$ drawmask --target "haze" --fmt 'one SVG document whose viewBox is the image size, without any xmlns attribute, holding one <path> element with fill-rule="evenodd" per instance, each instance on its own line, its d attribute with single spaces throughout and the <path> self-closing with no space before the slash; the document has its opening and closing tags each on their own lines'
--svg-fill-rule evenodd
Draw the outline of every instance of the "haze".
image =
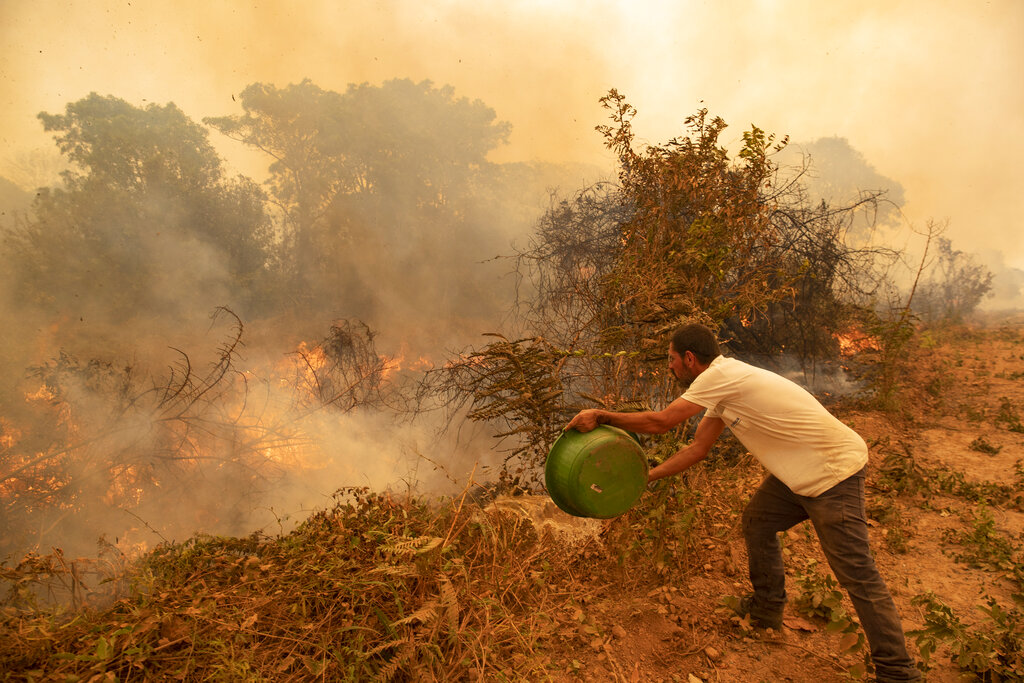
<svg viewBox="0 0 1024 683">
<path fill-rule="evenodd" d="M 53 146 L 34 116 L 41 111 L 56 113 L 93 90 L 138 104 L 173 101 L 194 119 L 239 112 L 231 96 L 256 80 L 282 86 L 308 77 L 322 87 L 341 91 L 349 84 L 407 77 L 455 87 L 457 95 L 482 100 L 513 125 L 511 142 L 494 160 L 584 161 L 612 165 L 592 127 L 604 119 L 596 100 L 614 86 L 640 110 L 635 126 L 640 136 L 658 144 L 681 132 L 682 119 L 703 105 L 726 120 L 735 139 L 751 124 L 798 141 L 833 136 L 845 138 L 882 174 L 905 188 L 905 214 L 912 223 L 949 219 L 949 235 L 960 248 L 973 252 L 1000 250 L 1009 266 L 1024 267 L 1024 241 L 1018 238 L 1024 206 L 1016 164 L 1024 151 L 1024 4 L 1015 0 L 828 3 L 797 1 L 658 2 L 650 0 L 475 3 L 463 0 L 424 3 L 405 0 L 289 3 L 281 0 L 253 3 L 8 0 L 0 10 L 3 76 L 0 121 L 5 156 Z M 234 165 L 252 175 L 242 152 L 234 147 L 223 152 Z"/>
</svg>

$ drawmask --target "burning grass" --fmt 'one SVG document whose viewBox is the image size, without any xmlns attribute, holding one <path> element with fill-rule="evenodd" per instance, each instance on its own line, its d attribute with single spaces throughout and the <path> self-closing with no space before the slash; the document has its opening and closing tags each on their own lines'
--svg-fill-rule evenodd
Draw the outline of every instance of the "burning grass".
<svg viewBox="0 0 1024 683">
<path fill-rule="evenodd" d="M 102 532 L 125 540 L 139 531 L 137 521 L 164 539 L 202 531 L 237 532 L 243 527 L 233 519 L 245 516 L 266 491 L 302 471 L 323 468 L 325 447 L 316 422 L 323 413 L 335 416 L 359 410 L 404 410 L 397 382 L 384 382 L 387 360 L 375 351 L 372 331 L 360 322 L 337 320 L 321 342 L 301 345 L 274 365 L 243 359 L 243 322 L 228 309 L 217 309 L 211 317 L 223 336 L 218 347 L 205 353 L 213 359 L 205 366 L 178 349 L 164 377 L 152 378 L 138 369 L 111 361 L 80 361 L 66 354 L 30 370 L 24 401 L 11 416 L 0 417 L 0 557 L 61 544 L 70 552 L 84 552 L 66 545 L 84 537 L 88 543 Z"/>
</svg>

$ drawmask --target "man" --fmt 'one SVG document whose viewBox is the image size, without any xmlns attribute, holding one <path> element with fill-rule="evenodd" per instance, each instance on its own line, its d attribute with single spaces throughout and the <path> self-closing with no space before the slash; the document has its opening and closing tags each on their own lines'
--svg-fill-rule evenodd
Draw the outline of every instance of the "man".
<svg viewBox="0 0 1024 683">
<path fill-rule="evenodd" d="M 639 433 L 664 433 L 706 409 L 690 444 L 650 471 L 649 482 L 679 473 L 703 459 L 726 426 L 769 472 L 743 513 L 742 526 L 748 553 L 749 573 L 754 592 L 740 601 L 740 614 L 749 614 L 755 626 L 780 629 L 785 598 L 783 558 L 776 534 L 810 518 L 832 570 L 852 600 L 868 640 L 878 681 L 920 680 L 920 675 L 907 651 L 899 613 L 869 551 L 865 511 L 864 484 L 868 454 L 864 439 L 828 412 L 809 392 L 779 375 L 721 355 L 715 334 L 704 325 L 690 324 L 676 331 L 669 347 L 669 369 L 688 389 L 662 411 L 619 413 L 601 410 L 583 410 L 566 425 L 585 433 L 604 423 Z"/>
</svg>

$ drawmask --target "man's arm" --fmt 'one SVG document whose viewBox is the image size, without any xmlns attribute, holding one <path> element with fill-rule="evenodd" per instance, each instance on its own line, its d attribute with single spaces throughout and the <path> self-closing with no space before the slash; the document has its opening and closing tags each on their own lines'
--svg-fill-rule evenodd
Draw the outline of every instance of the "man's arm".
<svg viewBox="0 0 1024 683">
<path fill-rule="evenodd" d="M 677 474 L 687 469 L 706 457 L 711 446 L 724 430 L 725 423 L 721 418 L 704 417 L 699 423 L 694 437 L 690 444 L 673 455 L 661 464 L 650 470 L 648 479 L 649 483 L 661 478 Z"/>
<path fill-rule="evenodd" d="M 593 430 L 598 424 L 607 424 L 637 433 L 654 434 L 666 433 L 694 415 L 702 411 L 703 407 L 680 397 L 660 411 L 649 411 L 629 413 L 622 413 L 593 409 L 581 411 L 568 423 L 566 429 L 575 429 L 584 433 Z"/>
</svg>

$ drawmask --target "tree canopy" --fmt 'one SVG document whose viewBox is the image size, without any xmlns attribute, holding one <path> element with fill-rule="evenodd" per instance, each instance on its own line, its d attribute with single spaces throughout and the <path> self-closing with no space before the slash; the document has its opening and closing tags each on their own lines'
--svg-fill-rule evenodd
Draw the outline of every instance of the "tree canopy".
<svg viewBox="0 0 1024 683">
<path fill-rule="evenodd" d="M 245 179 L 226 180 L 220 159 L 207 139 L 207 132 L 172 104 L 137 107 L 116 97 L 93 94 L 67 105 L 64 114 L 39 114 L 46 130 L 52 133 L 60 150 L 74 165 L 63 174 L 64 186 L 41 189 L 33 205 L 33 216 L 8 239 L 6 246 L 16 289 L 28 300 L 63 313 L 87 311 L 121 319 L 152 307 L 167 315 L 199 301 L 205 311 L 226 303 L 244 307 L 252 302 L 239 300 L 234 282 L 253 282 L 261 276 L 268 257 L 271 230 L 259 188 Z"/>
<path fill-rule="evenodd" d="M 485 103 L 455 97 L 452 87 L 435 87 L 430 81 L 390 80 L 380 86 L 352 85 L 343 93 L 325 90 L 308 80 L 282 88 L 262 83 L 251 84 L 239 96 L 243 114 L 206 119 L 207 123 L 232 138 L 269 155 L 267 194 L 283 216 L 281 252 L 285 268 L 285 289 L 300 307 L 331 300 L 344 308 L 344 314 L 373 319 L 382 310 L 418 318 L 426 311 L 451 320 L 490 299 L 478 296 L 493 272 L 480 266 L 481 254 L 501 248 L 498 207 L 507 195 L 500 171 L 487 161 L 487 154 L 506 139 L 509 129 Z"/>
</svg>

